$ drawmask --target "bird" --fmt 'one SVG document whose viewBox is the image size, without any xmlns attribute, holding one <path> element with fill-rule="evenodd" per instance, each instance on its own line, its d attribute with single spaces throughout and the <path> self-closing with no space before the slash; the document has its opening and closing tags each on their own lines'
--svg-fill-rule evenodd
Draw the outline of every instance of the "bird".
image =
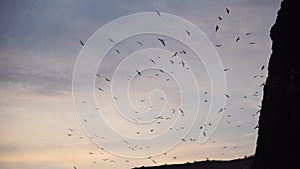
<svg viewBox="0 0 300 169">
<path fill-rule="evenodd" d="M 155 129 L 151 129 L 150 132 L 153 132 L 154 130 Z"/>
<path fill-rule="evenodd" d="M 144 102 L 145 100 L 146 99 L 142 99 L 141 101 L 140 99 L 140 102 Z"/>
<path fill-rule="evenodd" d="M 223 45 L 219 44 L 214 45 L 217 47 L 221 47 Z"/>
<path fill-rule="evenodd" d="M 77 169 L 77 167 L 75 166 L 72 167 L 75 169 Z"/>
<path fill-rule="evenodd" d="M 100 78 L 102 77 L 98 74 L 95 75 Z"/>
<path fill-rule="evenodd" d="M 186 51 L 184 50 L 181 51 L 181 52 L 186 55 Z"/>
<path fill-rule="evenodd" d="M 104 91 L 102 88 L 98 87 L 97 86 L 98 90 L 103 91 Z"/>
<path fill-rule="evenodd" d="M 240 37 L 237 37 L 236 41 L 237 43 L 240 39 Z"/>
<path fill-rule="evenodd" d="M 256 42 L 252 42 L 248 44 L 253 45 L 256 44 L 254 43 Z"/>
<path fill-rule="evenodd" d="M 189 37 L 190 35 L 190 33 L 187 29 L 186 32 Z"/>
<path fill-rule="evenodd" d="M 222 108 L 217 112 L 219 113 L 223 111 L 223 108 Z"/>
<path fill-rule="evenodd" d="M 218 19 L 221 20 L 222 20 L 222 17 L 218 16 Z"/>
<path fill-rule="evenodd" d="M 181 59 L 181 63 L 183 67 L 185 66 L 185 62 L 182 60 Z"/>
<path fill-rule="evenodd" d="M 223 94 L 228 98 L 229 98 L 231 97 L 227 94 Z"/>
<path fill-rule="evenodd" d="M 252 32 L 249 32 L 245 34 L 245 35 L 249 36 L 251 33 Z"/>
<path fill-rule="evenodd" d="M 223 70 L 225 71 L 225 72 L 229 70 L 231 70 L 227 68 Z"/>
<path fill-rule="evenodd" d="M 179 52 L 175 52 L 171 57 L 175 57 L 178 53 Z"/>
<path fill-rule="evenodd" d="M 154 164 L 158 163 L 155 161 L 155 160 L 151 159 Z"/>
<path fill-rule="evenodd" d="M 89 152 L 89 154 L 92 154 L 90 155 L 95 154 L 93 152 Z"/>
<path fill-rule="evenodd" d="M 174 64 L 174 61 L 172 60 L 170 60 L 171 64 Z"/>
<path fill-rule="evenodd" d="M 265 67 L 265 66 L 264 64 L 261 68 L 262 71 Z"/>
<path fill-rule="evenodd" d="M 219 28 L 218 24 L 217 26 L 216 24 L 215 31 L 217 32 Z"/>
<path fill-rule="evenodd" d="M 135 42 L 141 46 L 143 46 L 143 44 L 139 41 Z"/>
<path fill-rule="evenodd" d="M 136 71 L 139 76 L 141 76 L 141 72 L 137 70 Z"/>
<path fill-rule="evenodd" d="M 115 41 L 109 37 L 108 38 L 113 44 Z"/>
<path fill-rule="evenodd" d="M 182 114 L 184 114 L 183 110 L 180 108 L 179 109 Z"/>
<path fill-rule="evenodd" d="M 230 11 L 227 7 L 226 9 L 226 13 L 229 14 L 230 12 Z"/>
<path fill-rule="evenodd" d="M 158 38 L 158 40 L 163 44 L 161 45 L 166 46 L 165 41 L 165 39 Z"/>
<path fill-rule="evenodd" d="M 185 142 L 186 142 L 186 139 L 182 138 L 182 141 Z"/>
<path fill-rule="evenodd" d="M 72 134 L 70 133 L 68 133 L 67 136 L 72 136 Z"/>
<path fill-rule="evenodd" d="M 109 82 L 110 80 L 107 78 L 104 79 Z"/>
<path fill-rule="evenodd" d="M 156 13 L 159 15 L 157 16 L 161 16 L 160 12 L 157 10 L 156 9 Z"/>
<path fill-rule="evenodd" d="M 156 63 L 153 59 L 149 59 L 152 63 L 156 64 Z"/>
<path fill-rule="evenodd" d="M 120 51 L 117 49 L 114 50 L 119 54 L 120 54 Z"/>
<path fill-rule="evenodd" d="M 204 132 L 203 131 L 203 136 L 206 137 L 206 133 Z"/>
<path fill-rule="evenodd" d="M 160 69 L 159 70 L 160 72 L 165 73 L 164 70 Z"/>
<path fill-rule="evenodd" d="M 80 43 L 83 47 L 85 45 L 82 40 L 80 40 Z"/>
</svg>

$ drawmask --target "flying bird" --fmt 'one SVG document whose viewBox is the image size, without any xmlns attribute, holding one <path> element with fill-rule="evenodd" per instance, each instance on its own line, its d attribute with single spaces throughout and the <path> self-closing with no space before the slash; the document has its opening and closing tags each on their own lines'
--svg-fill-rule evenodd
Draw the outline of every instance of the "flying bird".
<svg viewBox="0 0 300 169">
<path fill-rule="evenodd" d="M 161 45 L 165 46 L 166 45 L 165 42 L 165 40 L 160 38 L 157 39 L 163 44 Z"/>
<path fill-rule="evenodd" d="M 225 72 L 229 70 L 231 70 L 227 68 L 223 70 L 225 71 Z"/>
<path fill-rule="evenodd" d="M 223 94 L 228 98 L 229 98 L 231 97 L 227 94 Z"/>
<path fill-rule="evenodd" d="M 82 40 L 80 40 L 80 43 L 83 47 L 85 45 Z"/>
<path fill-rule="evenodd" d="M 115 41 L 109 37 L 107 38 L 113 43 L 115 43 Z"/>
<path fill-rule="evenodd" d="M 186 32 L 189 37 L 190 35 L 190 33 L 187 29 Z"/>
<path fill-rule="evenodd" d="M 107 78 L 104 79 L 109 82 L 110 80 Z"/>
<path fill-rule="evenodd" d="M 230 11 L 227 7 L 226 9 L 226 13 L 229 14 L 230 12 Z"/>
<path fill-rule="evenodd" d="M 141 46 L 143 46 L 143 44 L 139 41 L 135 42 Z"/>
<path fill-rule="evenodd" d="M 254 43 L 256 42 L 252 42 L 248 44 L 253 45 L 256 44 Z"/>
<path fill-rule="evenodd" d="M 171 57 L 175 57 L 178 53 L 179 52 L 175 52 Z"/>
<path fill-rule="evenodd" d="M 219 26 L 217 24 L 215 30 L 217 32 L 219 28 Z"/>
<path fill-rule="evenodd" d="M 236 41 L 237 43 L 240 39 L 240 37 L 237 37 Z"/>
<path fill-rule="evenodd" d="M 98 87 L 97 86 L 98 90 L 103 91 L 104 91 L 102 88 Z"/>
<path fill-rule="evenodd" d="M 222 17 L 218 16 L 218 19 L 221 20 L 222 20 Z"/>
<path fill-rule="evenodd" d="M 77 167 L 75 166 L 72 167 L 75 169 L 77 169 Z"/>
<path fill-rule="evenodd" d="M 245 34 L 245 35 L 249 36 L 251 33 L 252 32 L 249 32 Z"/>
<path fill-rule="evenodd" d="M 186 51 L 184 50 L 181 51 L 181 52 L 186 55 Z"/>
<path fill-rule="evenodd" d="M 119 54 L 120 54 L 120 51 L 117 49 L 114 50 Z"/>
<path fill-rule="evenodd" d="M 137 70 L 136 71 L 139 76 L 141 76 L 141 72 Z"/>
<path fill-rule="evenodd" d="M 161 16 L 160 12 L 157 10 L 156 9 L 156 13 L 159 15 L 157 16 Z"/>
<path fill-rule="evenodd" d="M 172 60 L 170 60 L 171 64 L 174 64 L 174 61 Z"/>
<path fill-rule="evenodd" d="M 265 66 L 264 64 L 261 68 L 262 71 L 265 67 Z"/>
<path fill-rule="evenodd" d="M 156 64 L 156 63 L 153 59 L 149 59 L 152 63 Z"/>
<path fill-rule="evenodd" d="M 219 44 L 214 45 L 217 47 L 221 47 L 223 45 Z"/>
<path fill-rule="evenodd" d="M 182 60 L 181 59 L 181 63 L 183 67 L 185 66 L 185 62 Z"/>
</svg>

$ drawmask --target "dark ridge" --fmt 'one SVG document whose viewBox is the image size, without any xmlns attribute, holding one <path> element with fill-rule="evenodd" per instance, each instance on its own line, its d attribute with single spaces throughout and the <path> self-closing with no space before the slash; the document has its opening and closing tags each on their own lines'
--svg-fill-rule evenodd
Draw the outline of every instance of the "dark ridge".
<svg viewBox="0 0 300 169">
<path fill-rule="evenodd" d="M 256 151 L 254 162 L 252 169 L 274 169 L 281 168 L 285 169 L 290 168 L 294 168 L 298 165 L 296 161 L 298 145 L 296 142 L 297 133 L 299 133 L 296 129 L 298 123 L 299 111 L 296 106 L 300 105 L 300 91 L 299 84 L 300 70 L 298 47 L 300 47 L 299 39 L 299 28 L 296 24 L 299 22 L 297 11 L 299 8 L 299 1 L 295 0 L 284 0 L 281 4 L 281 8 L 278 12 L 276 22 L 271 29 L 270 36 L 273 42 L 272 47 L 272 53 L 269 61 L 268 72 L 269 74 L 264 87 L 264 95 L 262 103 L 262 107 L 259 119 L 259 127 Z"/>
<path fill-rule="evenodd" d="M 219 161 L 211 160 L 196 162 L 192 163 L 178 164 L 172 164 L 157 166 L 153 166 L 143 167 L 145 166 L 134 168 L 137 169 L 181 169 L 250 169 L 250 165 L 252 164 L 254 157 L 252 156 L 250 157 L 246 157 L 242 159 L 238 159 L 227 161 Z"/>
</svg>

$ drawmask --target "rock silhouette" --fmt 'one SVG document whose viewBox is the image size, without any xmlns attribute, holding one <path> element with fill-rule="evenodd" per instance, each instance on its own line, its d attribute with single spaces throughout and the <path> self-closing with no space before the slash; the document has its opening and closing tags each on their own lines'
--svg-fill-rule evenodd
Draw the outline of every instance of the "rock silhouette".
<svg viewBox="0 0 300 169">
<path fill-rule="evenodd" d="M 276 22 L 271 29 L 270 35 L 273 42 L 272 47 L 272 53 L 269 61 L 268 72 L 269 74 L 264 87 L 264 95 L 262 103 L 262 107 L 259 119 L 259 127 L 256 151 L 254 162 L 252 169 L 294 168 L 297 164 L 295 158 L 297 144 L 295 140 L 297 131 L 296 130 L 297 120 L 296 116 L 299 112 L 296 107 L 299 102 L 299 73 L 300 65 L 298 60 L 297 62 L 297 46 L 299 46 L 299 42 L 295 43 L 294 39 L 298 36 L 296 12 L 299 6 L 298 1 L 288 0 L 284 0 L 281 4 L 281 8 L 278 12 Z"/>
</svg>

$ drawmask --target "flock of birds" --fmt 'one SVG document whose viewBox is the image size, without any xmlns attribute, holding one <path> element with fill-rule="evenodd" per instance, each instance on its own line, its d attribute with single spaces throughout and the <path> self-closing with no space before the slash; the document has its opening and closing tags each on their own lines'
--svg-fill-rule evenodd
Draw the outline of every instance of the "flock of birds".
<svg viewBox="0 0 300 169">
<path fill-rule="evenodd" d="M 74 129 L 68 127 L 67 132 L 67 137 L 73 137 L 76 133 Z M 114 163 L 121 162 L 114 159 L 106 158 L 102 158 L 102 162 Z M 182 108 L 177 108 L 172 110 L 173 115 L 176 111 L 183 116 L 186 114 Z M 175 57 L 180 54 L 186 55 L 187 53 L 184 49 L 174 53 L 171 58 Z M 181 142 L 194 142 L 197 140 L 194 138 L 181 138 Z M 167 45 L 166 39 L 161 38 L 157 38 L 158 41 L 163 47 Z M 97 77 L 103 79 L 107 82 L 111 81 L 108 77 L 103 77 L 99 74 L 96 74 Z M 214 124 L 208 123 L 198 127 L 201 130 L 208 126 L 212 126 Z M 152 164 L 157 164 L 157 160 L 150 156 L 146 158 L 154 163 Z M 127 147 L 133 151 L 142 147 L 136 146 Z M 259 92 L 257 91 L 250 95 L 254 97 L 259 97 Z M 263 75 L 254 75 L 253 78 L 267 78 Z M 219 31 L 221 27 L 219 23 L 215 27 L 215 32 Z M 186 36 L 192 36 L 192 32 L 186 29 Z M 136 69 L 136 74 L 139 76 L 143 76 L 142 72 Z M 231 98 L 229 94 L 225 93 L 224 96 L 227 100 Z M 104 88 L 98 86 L 97 88 L 100 92 L 104 92 Z M 103 155 L 107 152 L 102 147 L 100 154 Z M 148 60 L 154 64 L 158 62 L 152 58 Z M 182 60 L 179 64 L 183 67 L 187 64 Z M 250 116 L 257 116 L 260 112 L 260 108 L 259 110 Z M 135 43 L 140 46 L 143 46 L 143 44 L 140 40 Z M 227 7 L 225 10 L 227 15 L 231 14 L 230 11 Z M 162 14 L 157 10 L 156 12 L 158 17 L 162 17 Z M 239 36 L 235 38 L 235 42 L 239 42 L 241 38 Z M 231 147 L 227 145 L 220 148 L 224 150 Z M 108 37 L 108 40 L 113 43 L 116 42 L 112 38 Z M 220 15 L 216 18 L 220 21 L 224 20 Z M 217 112 L 219 113 L 223 111 L 227 108 L 223 107 Z M 116 54 L 120 54 L 121 50 L 115 49 Z M 265 65 L 262 65 L 260 69 L 262 72 L 265 68 Z M 96 155 L 96 153 L 92 152 L 87 153 L 92 156 Z M 130 160 L 127 159 L 122 161 L 129 164 Z M 176 156 L 173 156 L 172 159 L 176 160 L 180 157 Z M 130 144 L 127 140 L 121 140 L 126 144 Z M 159 73 L 164 73 L 165 70 L 159 69 Z M 85 44 L 81 39 L 80 43 L 83 47 Z M 203 135 L 205 138 L 208 134 L 203 131 Z M 85 139 L 81 135 L 77 140 Z M 263 82 L 259 87 L 264 87 L 265 82 Z M 248 36 L 253 33 L 249 32 L 244 35 Z M 216 44 L 215 47 L 221 47 L 221 44 Z M 170 60 L 170 64 L 174 64 L 174 60 Z M 227 114 L 227 118 L 231 118 L 231 114 Z M 231 69 L 227 68 L 223 70 L 226 72 Z M 251 41 L 250 45 L 254 45 L 256 43 Z M 245 99 L 251 96 L 241 96 Z M 140 102 L 144 102 L 146 100 L 141 98 Z M 202 94 L 206 95 L 209 93 L 206 91 Z M 117 96 L 112 98 L 115 100 L 118 100 Z M 238 146 L 231 146 L 234 150 Z M 74 165 L 72 168 L 77 169 L 77 166 Z M 161 116 L 156 119 L 163 119 L 163 117 Z M 82 101 L 83 104 L 87 104 L 86 101 Z M 231 122 L 227 120 L 227 124 L 231 124 Z M 138 130 L 135 134 L 141 134 Z M 241 127 L 242 125 L 240 124 L 235 127 Z M 97 161 L 93 160 L 92 163 L 97 163 Z M 256 129 L 259 127 L 258 125 L 253 128 Z M 151 129 L 150 132 L 154 132 L 154 129 Z M 245 107 L 240 107 L 241 111 Z M 164 98 L 162 97 L 159 99 L 164 100 Z M 205 99 L 204 101 L 206 102 L 209 100 Z M 166 151 L 163 155 L 167 155 Z M 85 119 L 84 120 L 85 122 L 89 122 Z M 158 73 L 154 75 L 158 76 Z M 181 127 L 182 130 L 185 127 Z M 213 140 L 212 143 L 216 143 Z M 224 153 L 221 154 L 224 155 Z"/>
</svg>

